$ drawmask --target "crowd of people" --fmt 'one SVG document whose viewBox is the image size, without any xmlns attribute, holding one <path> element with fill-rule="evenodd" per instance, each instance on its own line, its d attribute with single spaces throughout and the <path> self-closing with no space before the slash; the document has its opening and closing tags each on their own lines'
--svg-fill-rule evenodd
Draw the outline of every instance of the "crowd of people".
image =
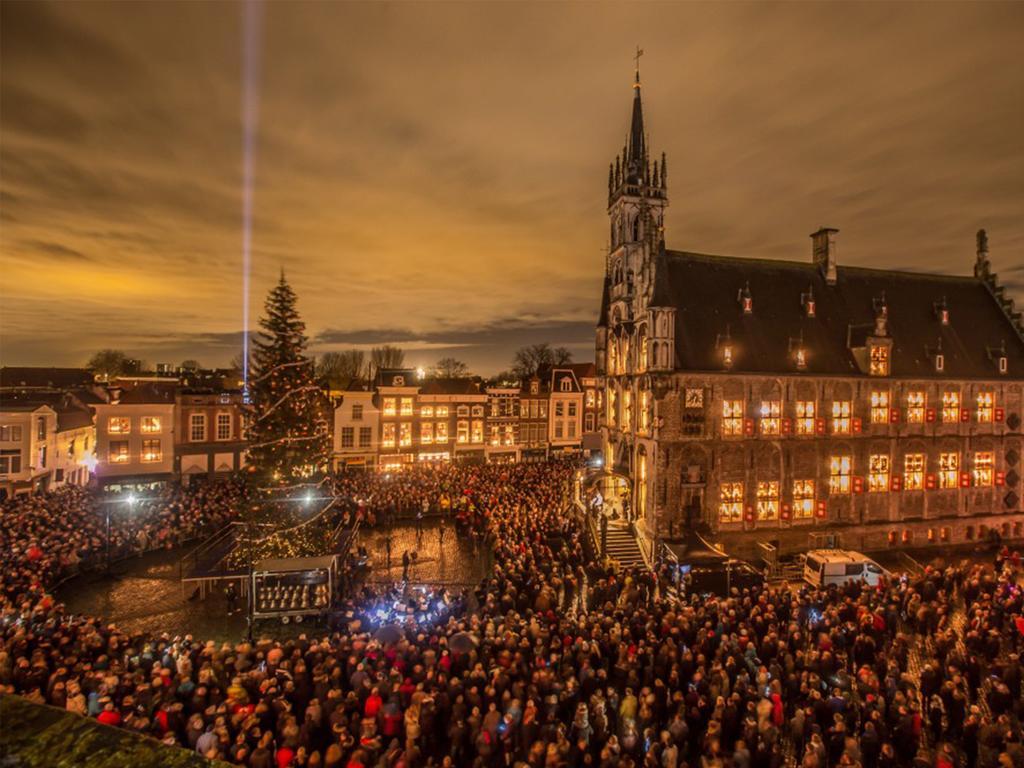
<svg viewBox="0 0 1024 768">
<path fill-rule="evenodd" d="M 42 515 L 40 522 L 18 521 L 5 537 L 0 689 L 252 768 L 415 768 L 422 766 L 657 768 L 772 768 L 796 764 L 809 768 L 1023 768 L 1021 653 L 1024 648 L 1024 598 L 1020 560 L 1007 550 L 994 563 L 947 565 L 871 587 L 856 583 L 822 589 L 774 586 L 722 596 L 673 594 L 656 574 L 643 569 L 620 569 L 599 563 L 568 505 L 573 464 L 555 462 L 531 465 L 456 467 L 383 476 L 344 475 L 334 487 L 366 519 L 435 510 L 448 512 L 463 535 L 474 531 L 492 547 L 494 564 L 470 602 L 433 589 L 409 594 L 398 587 L 364 588 L 348 596 L 337 621 L 324 635 L 219 645 L 188 636 L 127 634 L 97 617 L 68 617 L 45 591 L 57 571 L 28 555 L 33 544 L 54 558 L 82 544 L 72 525 L 44 531 L 74 495 L 26 501 L 6 514 Z M 102 543 L 102 531 L 87 527 L 84 539 Z"/>
</svg>

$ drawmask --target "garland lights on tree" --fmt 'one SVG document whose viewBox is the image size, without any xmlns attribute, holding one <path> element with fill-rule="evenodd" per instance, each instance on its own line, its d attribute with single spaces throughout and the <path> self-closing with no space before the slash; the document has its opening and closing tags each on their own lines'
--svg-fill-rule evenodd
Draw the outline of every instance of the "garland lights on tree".
<svg viewBox="0 0 1024 768">
<path fill-rule="evenodd" d="M 307 342 L 305 326 L 296 309 L 296 294 L 287 282 L 282 269 L 280 281 L 269 293 L 264 305 L 265 316 L 260 319 L 261 332 L 253 339 L 252 374 L 248 389 L 251 407 L 248 431 L 248 461 L 250 470 L 268 490 L 316 484 L 327 468 L 330 446 L 328 415 L 329 409 L 325 393 L 315 380 L 314 362 L 305 353 Z"/>
</svg>

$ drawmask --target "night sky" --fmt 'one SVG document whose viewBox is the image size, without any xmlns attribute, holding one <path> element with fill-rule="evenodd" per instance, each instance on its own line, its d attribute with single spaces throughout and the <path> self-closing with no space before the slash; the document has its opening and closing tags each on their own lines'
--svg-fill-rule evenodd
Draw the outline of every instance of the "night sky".
<svg viewBox="0 0 1024 768">
<path fill-rule="evenodd" d="M 517 345 L 543 340 L 573 348 L 578 360 L 590 360 L 608 227 L 605 212 L 608 167 L 628 127 L 634 47 L 640 44 L 645 116 L 653 150 L 668 152 L 670 206 L 665 228 L 670 249 L 809 261 L 809 233 L 823 225 L 840 228 L 840 263 L 968 274 L 978 227 L 989 229 L 993 267 L 1024 302 L 1024 3 L 605 5 L 279 3 L 263 6 L 253 232 L 253 317 L 282 266 L 298 293 L 315 352 L 388 342 L 404 346 L 414 364 L 453 354 L 484 375 L 504 368 Z M 152 363 L 195 358 L 208 365 L 227 363 L 238 351 L 242 312 L 242 5 L 227 3 L 5 3 L 0 6 L 0 256 L 0 355 L 4 364 L 82 364 L 97 347 L 119 347 Z"/>
</svg>

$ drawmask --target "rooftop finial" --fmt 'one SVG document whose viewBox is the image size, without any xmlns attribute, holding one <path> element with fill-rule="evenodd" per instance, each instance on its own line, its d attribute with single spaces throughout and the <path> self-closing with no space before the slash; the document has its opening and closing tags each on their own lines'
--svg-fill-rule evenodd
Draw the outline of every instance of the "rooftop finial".
<svg viewBox="0 0 1024 768">
<path fill-rule="evenodd" d="M 635 64 L 635 77 L 634 88 L 640 89 L 639 62 L 640 58 L 644 53 L 643 49 L 641 49 L 638 44 L 636 48 L 636 52 L 634 56 Z"/>
</svg>

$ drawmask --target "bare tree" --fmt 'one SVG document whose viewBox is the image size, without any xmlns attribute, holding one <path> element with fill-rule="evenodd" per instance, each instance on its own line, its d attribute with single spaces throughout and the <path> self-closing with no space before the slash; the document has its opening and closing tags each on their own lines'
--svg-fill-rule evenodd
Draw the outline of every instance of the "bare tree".
<svg viewBox="0 0 1024 768">
<path fill-rule="evenodd" d="M 470 371 L 466 363 L 453 357 L 444 357 L 438 361 L 434 369 L 434 374 L 439 378 L 455 379 L 462 378 L 466 378 L 470 376 Z"/>
<path fill-rule="evenodd" d="M 565 365 L 571 362 L 572 358 L 571 352 L 565 346 L 552 349 L 549 343 L 539 343 L 520 348 L 515 354 L 511 373 L 520 379 L 527 379 L 537 374 L 540 369 L 555 365 Z"/>
<path fill-rule="evenodd" d="M 377 372 L 383 369 L 391 369 L 400 368 L 404 365 L 405 356 L 404 351 L 397 347 L 389 345 L 385 345 L 380 347 L 375 347 L 371 349 L 370 357 L 371 365 L 371 373 L 374 377 Z"/>
<path fill-rule="evenodd" d="M 365 353 L 361 350 L 347 350 L 340 352 L 327 352 L 320 357 L 317 364 L 317 374 L 326 380 L 332 387 L 339 388 L 354 380 L 362 379 L 367 371 Z"/>
</svg>

